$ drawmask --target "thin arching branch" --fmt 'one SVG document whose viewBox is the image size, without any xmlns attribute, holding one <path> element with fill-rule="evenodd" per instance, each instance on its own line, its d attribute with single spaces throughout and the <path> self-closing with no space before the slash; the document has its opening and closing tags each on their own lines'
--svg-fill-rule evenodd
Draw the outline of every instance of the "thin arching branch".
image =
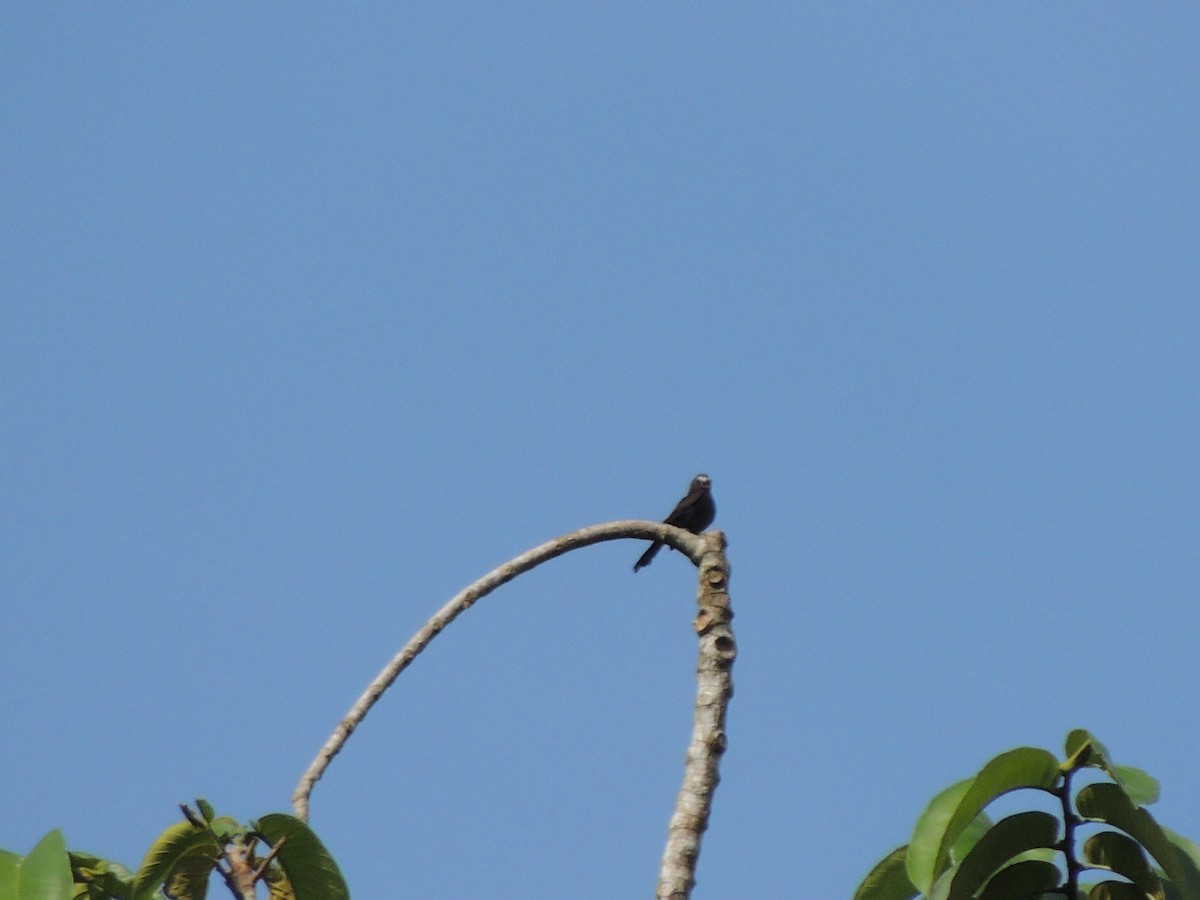
<svg viewBox="0 0 1200 900">
<path fill-rule="evenodd" d="M 302 776 L 292 796 L 294 812 L 301 820 L 308 820 L 310 795 L 316 783 L 352 733 L 384 692 L 433 638 L 461 613 L 492 591 L 526 571 L 548 560 L 575 549 L 605 541 L 626 538 L 657 540 L 684 553 L 697 565 L 708 546 L 703 535 L 694 535 L 684 530 L 657 522 L 634 520 L 624 520 L 590 526 L 567 534 L 527 551 L 484 576 L 458 593 L 436 613 L 395 655 L 370 684 L 341 721 Z"/>
<path fill-rule="evenodd" d="M 686 900 L 691 894 L 703 834 L 707 827 L 714 792 L 719 781 L 719 765 L 727 744 L 724 725 L 727 707 L 733 693 L 731 670 L 736 654 L 736 644 L 730 622 L 733 617 L 728 591 L 729 568 L 724 554 L 725 542 L 723 533 L 716 531 L 704 534 L 705 548 L 699 563 L 698 612 L 693 624 L 699 638 L 699 656 L 693 730 L 686 756 L 683 781 L 669 825 L 667 842 L 661 862 L 655 900 Z"/>
</svg>

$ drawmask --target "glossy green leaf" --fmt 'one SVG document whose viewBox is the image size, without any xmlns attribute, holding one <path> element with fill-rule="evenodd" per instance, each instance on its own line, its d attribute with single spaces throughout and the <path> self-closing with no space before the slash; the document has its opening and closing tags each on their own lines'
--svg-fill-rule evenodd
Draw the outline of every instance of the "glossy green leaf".
<svg viewBox="0 0 1200 900">
<path fill-rule="evenodd" d="M 1014 898 L 1031 898 L 1037 896 L 1039 892 L 1049 891 L 1059 886 L 1063 880 L 1063 875 L 1056 865 L 1045 861 L 1031 860 L 1007 866 L 995 874 L 978 895 L 978 900 L 1014 900 Z"/>
<path fill-rule="evenodd" d="M 1033 849 L 1020 854 L 1014 858 L 1013 862 L 1017 862 L 1031 860 L 1035 860 L 1049 862 L 1053 864 L 1058 864 L 1061 858 L 1060 851 L 1056 848 L 1045 847 L 1047 848 Z"/>
<path fill-rule="evenodd" d="M 956 864 L 966 857 L 980 839 L 996 823 L 985 813 L 980 813 L 964 829 L 951 848 L 950 855 L 951 862 Z"/>
<path fill-rule="evenodd" d="M 1108 772 L 1136 805 L 1143 806 L 1156 802 L 1160 796 L 1160 786 L 1158 781 L 1143 770 L 1129 766 L 1111 766 Z"/>
<path fill-rule="evenodd" d="M 853 900 L 908 900 L 918 896 L 918 892 L 909 879 L 905 869 L 905 856 L 907 849 L 906 845 L 897 848 L 876 864 L 855 892 Z"/>
<path fill-rule="evenodd" d="M 20 864 L 16 897 L 20 900 L 70 900 L 73 889 L 73 881 L 65 841 L 60 831 L 53 830 L 42 838 Z"/>
<path fill-rule="evenodd" d="M 68 855 L 73 869 L 86 869 L 91 870 L 108 869 L 111 864 L 105 859 L 80 851 L 68 851 Z"/>
<path fill-rule="evenodd" d="M 997 870 L 1009 864 L 1019 855 L 1033 849 L 1052 848 L 1058 840 L 1059 820 L 1051 814 L 1036 811 L 1027 811 L 1003 818 L 985 834 L 958 866 L 947 893 L 947 900 L 970 900 Z"/>
<path fill-rule="evenodd" d="M 15 897 L 19 881 L 19 872 L 22 859 L 20 855 L 7 851 L 0 851 L 0 900 L 8 900 L 8 898 Z"/>
<path fill-rule="evenodd" d="M 272 846 L 277 846 L 280 840 L 285 840 L 275 858 L 285 873 L 298 900 L 349 900 L 349 890 L 334 860 L 312 830 L 302 821 L 290 815 L 275 813 L 261 817 L 255 824 L 256 831 Z"/>
<path fill-rule="evenodd" d="M 272 863 L 265 874 L 264 879 L 268 886 L 268 900 L 296 900 L 296 895 L 286 875 L 278 864 Z"/>
<path fill-rule="evenodd" d="M 959 782 L 944 789 L 933 797 L 919 818 L 914 829 L 913 840 L 908 846 L 906 857 L 906 872 L 910 881 L 921 893 L 928 894 L 944 863 L 943 840 L 959 806 L 975 781 L 973 777 Z M 948 845 L 954 844 L 951 840 L 944 842 Z"/>
<path fill-rule="evenodd" d="M 992 801 L 1003 794 L 1022 788 L 1052 789 L 1060 776 L 1058 761 L 1047 751 L 1036 748 L 1023 747 L 1002 753 L 987 763 L 975 777 L 951 786 L 936 796 L 917 822 L 907 857 L 907 872 L 912 883 L 923 893 L 928 894 L 934 882 L 945 868 L 950 849 L 970 822 Z"/>
<path fill-rule="evenodd" d="M 1045 863 L 1058 870 L 1057 861 L 1060 856 L 1059 851 L 1046 848 L 1042 848 L 1024 852 L 1009 860 L 1007 866 L 999 871 L 1004 871 L 1022 863 L 1033 861 Z M 952 888 L 956 890 L 962 890 L 954 887 L 954 882 L 958 875 L 958 867 L 952 866 L 945 871 L 935 882 L 928 895 L 923 895 L 926 900 L 949 900 Z M 1060 895 L 1054 900 L 1062 900 Z M 968 896 L 977 896 L 974 892 Z M 1026 871 L 1018 868 L 1017 872 Z"/>
<path fill-rule="evenodd" d="M 1083 859 L 1093 867 L 1108 869 L 1126 878 L 1154 900 L 1166 900 L 1161 882 L 1153 872 L 1139 844 L 1126 835 L 1110 831 L 1102 831 L 1089 836 L 1083 846 Z"/>
<path fill-rule="evenodd" d="M 1174 844 L 1146 810 L 1136 807 L 1125 792 L 1116 784 L 1099 783 L 1085 786 L 1076 794 L 1075 805 L 1080 816 L 1088 820 L 1104 822 L 1125 832 L 1138 842 L 1158 863 L 1183 896 L 1189 900 L 1200 900 L 1200 870 L 1189 854 L 1177 851 Z"/>
<path fill-rule="evenodd" d="M 211 804 L 203 798 L 196 798 L 196 804 L 201 816 L 206 823 L 211 823 L 215 817 L 215 813 Z"/>
<path fill-rule="evenodd" d="M 1185 871 L 1194 872 L 1200 872 L 1200 846 L 1188 839 L 1163 826 L 1159 826 L 1161 830 L 1175 849 L 1181 865 Z M 1164 889 L 1168 900 L 1185 900 L 1184 895 L 1180 890 L 1170 879 L 1163 870 L 1159 869 L 1155 871 L 1163 881 Z M 1196 900 L 1195 895 L 1189 895 L 1186 900 Z"/>
<path fill-rule="evenodd" d="M 70 851 L 68 855 L 76 888 L 76 896 L 111 898 L 115 900 L 129 900 L 132 895 L 132 873 L 123 865 L 89 854 L 77 851 Z"/>
<path fill-rule="evenodd" d="M 233 818 L 226 816 L 221 816 L 212 820 L 209 824 L 209 828 L 219 841 L 231 842 L 236 838 L 243 839 L 248 831 Z"/>
<path fill-rule="evenodd" d="M 975 888 L 968 891 L 965 887 L 965 882 L 974 880 L 971 874 L 960 875 L 960 865 L 951 865 L 939 877 L 926 895 L 922 895 L 925 900 L 949 900 L 952 890 L 957 894 L 965 891 L 962 896 L 973 897 L 985 878 L 976 883 Z M 1057 862 L 1062 857 L 1058 850 L 1047 847 L 1041 847 L 1026 850 L 1004 860 L 1003 865 L 1010 867 L 1019 863 L 1035 860 L 1048 863 L 1057 870 Z M 1054 826 L 1057 833 L 1058 820 L 1051 816 Z M 1061 900 L 1060 896 L 1054 900 Z"/>
<path fill-rule="evenodd" d="M 1146 900 L 1146 894 L 1139 888 L 1128 882 L 1106 881 L 1093 885 L 1087 896 L 1088 900 Z"/>
<path fill-rule="evenodd" d="M 211 860 L 216 860 L 220 854 L 220 848 L 212 834 L 205 828 L 200 828 L 185 821 L 174 824 L 164 831 L 151 847 L 134 877 L 133 888 L 134 900 L 152 900 L 160 886 L 164 884 L 171 872 L 182 860 L 193 855 L 206 856 Z"/>
<path fill-rule="evenodd" d="M 930 891 L 922 895 L 922 900 L 946 900 L 949 892 L 951 883 L 956 871 L 955 866 L 948 866 L 941 874 L 931 887 Z"/>
<path fill-rule="evenodd" d="M 216 864 L 216 859 L 212 854 L 210 848 L 201 846 L 179 858 L 171 869 L 163 885 L 164 893 L 175 900 L 202 900 L 206 897 L 210 878 Z"/>
<path fill-rule="evenodd" d="M 1151 804 L 1159 799 L 1160 789 L 1158 781 L 1142 770 L 1133 767 L 1114 764 L 1107 748 L 1088 732 L 1077 728 L 1068 735 L 1065 746 L 1068 759 L 1062 768 L 1070 769 L 1088 766 L 1101 769 L 1112 777 L 1126 791 L 1137 806 Z"/>
<path fill-rule="evenodd" d="M 1192 867 L 1200 871 L 1200 845 L 1164 826 L 1160 826 L 1161 830 L 1174 847 L 1184 863 L 1190 861 Z"/>
<path fill-rule="evenodd" d="M 1066 756 L 1066 760 L 1063 766 L 1064 770 L 1071 770 L 1090 765 L 1102 765 L 1102 760 L 1106 753 L 1105 749 L 1094 737 L 1091 733 L 1083 729 L 1075 729 L 1068 733 L 1064 747 Z M 1101 757 L 1101 763 L 1096 761 L 1097 756 Z"/>
</svg>

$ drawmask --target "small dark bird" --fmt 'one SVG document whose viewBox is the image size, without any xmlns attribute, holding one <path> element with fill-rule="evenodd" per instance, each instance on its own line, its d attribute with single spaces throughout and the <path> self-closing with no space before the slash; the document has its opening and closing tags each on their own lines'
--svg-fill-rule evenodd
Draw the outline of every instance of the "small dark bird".
<svg viewBox="0 0 1200 900">
<path fill-rule="evenodd" d="M 716 508 L 711 492 L 711 479 L 705 474 L 699 474 L 692 480 L 688 492 L 676 505 L 670 514 L 664 519 L 664 523 L 685 529 L 697 535 L 714 522 Z M 654 541 L 632 568 L 635 573 L 644 567 L 649 565 L 662 546 L 662 542 Z"/>
</svg>

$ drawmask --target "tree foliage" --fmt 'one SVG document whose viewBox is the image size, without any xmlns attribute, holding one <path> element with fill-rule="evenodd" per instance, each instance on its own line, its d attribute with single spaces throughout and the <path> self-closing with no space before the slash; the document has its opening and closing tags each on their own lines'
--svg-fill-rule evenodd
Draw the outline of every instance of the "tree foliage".
<svg viewBox="0 0 1200 900">
<path fill-rule="evenodd" d="M 270 813 L 244 827 L 229 817 L 216 816 L 210 804 L 200 798 L 196 812 L 183 805 L 184 820 L 169 826 L 151 845 L 138 869 L 133 872 L 120 865 L 88 854 L 68 851 L 60 831 L 50 831 L 26 857 L 0 850 L 0 900 L 205 900 L 212 875 L 221 876 L 233 897 L 250 900 L 256 896 L 256 883 L 266 883 L 271 900 L 349 900 L 349 891 L 332 857 L 306 823 L 288 814 Z"/>
<path fill-rule="evenodd" d="M 1078 728 L 1067 735 L 1063 761 L 1044 749 L 1021 747 L 1001 753 L 985 764 L 977 774 L 938 792 L 918 819 L 909 843 L 891 852 L 872 869 L 853 897 L 858 900 L 1063 900 L 1200 900 L 1200 847 L 1159 825 L 1144 807 L 1158 799 L 1159 783 L 1140 769 L 1113 764 L 1106 748 L 1088 732 Z M 1023 810 L 993 821 L 985 810 L 997 799 L 1016 790 L 1047 794 L 1055 811 Z"/>
</svg>

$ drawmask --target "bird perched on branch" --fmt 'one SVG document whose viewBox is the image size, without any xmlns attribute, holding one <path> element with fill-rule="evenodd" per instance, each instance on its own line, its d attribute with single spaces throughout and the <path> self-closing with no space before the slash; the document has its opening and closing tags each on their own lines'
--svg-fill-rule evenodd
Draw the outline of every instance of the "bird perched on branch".
<svg viewBox="0 0 1200 900">
<path fill-rule="evenodd" d="M 715 505 L 711 492 L 711 479 L 705 474 L 698 474 L 692 481 L 687 493 L 663 521 L 667 524 L 698 534 L 711 525 L 715 517 Z M 654 541 L 632 568 L 635 573 L 642 568 L 649 565 L 662 546 L 662 542 Z"/>
</svg>

